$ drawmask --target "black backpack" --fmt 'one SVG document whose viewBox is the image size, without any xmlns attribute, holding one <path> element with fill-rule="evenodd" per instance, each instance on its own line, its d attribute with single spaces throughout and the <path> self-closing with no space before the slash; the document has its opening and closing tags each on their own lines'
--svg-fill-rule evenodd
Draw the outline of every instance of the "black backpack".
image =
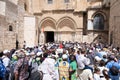
<svg viewBox="0 0 120 80">
<path fill-rule="evenodd" d="M 29 80 L 43 80 L 43 72 L 41 71 L 35 71 L 35 72 L 30 74 L 33 76 L 30 76 Z"/>
<path fill-rule="evenodd" d="M 111 68 L 110 69 L 110 73 L 114 76 L 118 75 L 119 71 L 119 70 L 115 65 L 114 67 L 114 63 L 113 63 Z"/>
</svg>

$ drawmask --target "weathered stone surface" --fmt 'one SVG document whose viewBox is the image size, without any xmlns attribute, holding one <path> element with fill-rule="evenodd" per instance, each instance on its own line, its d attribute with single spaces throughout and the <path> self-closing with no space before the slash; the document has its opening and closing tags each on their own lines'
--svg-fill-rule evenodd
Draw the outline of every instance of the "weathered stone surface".
<svg viewBox="0 0 120 80">
<path fill-rule="evenodd" d="M 112 39 L 113 44 L 116 48 L 117 46 L 120 47 L 120 37 L 118 37 L 120 34 L 120 11 L 119 13 L 120 9 L 120 0 L 111 0 L 110 4 L 111 2 L 110 11 L 110 21 L 109 26 L 110 24 L 109 33 L 109 44 L 111 41 L 111 37 Z"/>
<path fill-rule="evenodd" d="M 22 25 L 22 28 L 23 28 L 23 19 L 22 21 L 23 17 L 24 13 L 23 14 L 24 10 L 23 11 L 24 7 L 23 9 L 24 6 L 16 3 L 19 3 L 17 2 L 18 0 L 14 1 L 16 0 L 3 0 L 5 1 L 0 1 L 0 12 L 1 10 L 0 15 L 0 51 L 5 49 L 9 49 L 9 50 L 16 47 L 16 42 L 17 36 L 16 38 L 17 32 L 17 28 L 16 28 L 18 24 L 17 21 L 18 23 L 20 19 L 21 23 L 20 25 L 19 23 L 20 28 Z M 9 31 L 9 26 L 11 25 L 13 29 L 13 31 Z M 23 33 L 23 30 L 24 29 L 21 29 L 22 30 L 21 33 Z M 22 15 L 19 11 L 19 9 L 22 13 Z M 19 12 L 20 15 L 18 15 L 18 11 Z M 22 41 L 21 44 L 24 44 L 22 43 L 23 41 Z M 22 8 L 22 9 L 19 8 L 23 7 Z M 21 34 L 22 36 L 24 35 L 22 34 Z M 18 38 L 19 40 L 19 35 Z M 24 4 L 23 2 L 22 4 Z M 22 39 L 23 40 L 23 36 Z M 21 1 L 23 0 L 20 0 Z"/>
<path fill-rule="evenodd" d="M 113 43 L 115 46 L 119 46 L 120 44 L 120 39 L 118 36 L 120 32 L 120 27 L 119 29 L 120 23 L 120 15 L 119 10 L 120 12 L 120 6 L 119 4 L 120 0 L 111 0 L 110 13 L 110 15 L 109 14 L 109 10 L 108 6 L 105 6 L 105 8 L 102 8 L 101 0 L 101 1 L 94 2 L 90 2 L 86 0 L 70 0 L 70 3 L 65 4 L 64 1 L 58 0 L 52 0 L 54 1 L 53 4 L 49 4 L 46 2 L 42 0 L 34 0 L 36 1 L 28 0 L 4 0 L 4 3 L 3 0 L 1 1 L 0 2 L 0 46 L 0 50 L 15 48 L 16 45 L 15 44 L 17 39 L 19 42 L 19 47 L 20 49 L 23 45 L 24 40 L 26 40 L 31 44 L 34 45 L 38 45 L 38 42 L 40 38 L 39 36 L 44 26 L 44 31 L 45 39 L 46 37 L 46 32 L 49 31 L 53 31 L 55 34 L 55 41 L 59 41 L 63 40 L 68 41 L 89 42 L 90 43 L 94 41 L 99 41 L 108 42 L 108 28 L 109 30 L 109 44 L 110 42 L 110 36 L 111 32 L 113 34 L 112 39 L 113 37 Z M 98 31 L 93 29 L 93 20 L 94 16 L 98 13 L 99 13 L 103 15 L 105 20 L 105 27 L 103 31 L 98 30 Z M 24 17 L 31 17 L 31 16 L 35 18 L 35 21 L 33 21 L 25 20 Z M 9 25 L 12 25 L 13 27 L 13 32 L 9 31 Z M 27 40 L 27 39 L 27 35 L 30 39 Z M 25 9 L 25 3 L 26 5 L 26 12 Z M 85 34 L 83 33 L 85 30 Z M 43 41 L 45 42 L 46 39 Z M 109 18 L 109 16 L 110 17 L 110 21 Z M 34 40 L 32 39 L 33 37 L 34 39 Z"/>
<path fill-rule="evenodd" d="M 6 4 L 5 1 L 0 1 L 0 15 L 6 16 L 5 15 Z"/>
</svg>

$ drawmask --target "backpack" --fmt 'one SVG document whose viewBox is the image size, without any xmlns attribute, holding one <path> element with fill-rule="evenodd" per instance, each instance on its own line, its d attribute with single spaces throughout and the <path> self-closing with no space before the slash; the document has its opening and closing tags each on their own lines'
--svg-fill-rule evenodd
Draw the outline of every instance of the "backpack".
<svg viewBox="0 0 120 80">
<path fill-rule="evenodd" d="M 6 73 L 6 69 L 2 62 L 2 60 L 0 60 L 0 78 L 4 78 Z"/>
<path fill-rule="evenodd" d="M 113 75 L 118 75 L 119 71 L 119 70 L 116 66 L 112 65 L 112 67 L 110 69 L 110 73 Z M 113 64 L 114 64 L 114 63 L 113 62 Z"/>
<path fill-rule="evenodd" d="M 43 72 L 41 71 L 35 71 L 35 72 L 30 74 L 33 76 L 30 76 L 29 80 L 43 80 Z"/>
</svg>

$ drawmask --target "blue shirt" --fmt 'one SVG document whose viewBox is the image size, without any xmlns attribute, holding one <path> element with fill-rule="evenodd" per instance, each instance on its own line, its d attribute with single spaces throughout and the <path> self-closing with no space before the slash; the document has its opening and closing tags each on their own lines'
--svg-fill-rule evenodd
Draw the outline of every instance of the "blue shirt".
<svg viewBox="0 0 120 80">
<path fill-rule="evenodd" d="M 119 70 L 120 68 L 120 66 L 117 62 L 111 61 L 107 63 L 106 67 L 109 69 L 113 66 L 112 65 L 116 66 Z"/>
<path fill-rule="evenodd" d="M 120 69 L 120 64 L 119 66 L 118 62 L 116 62 L 112 60 L 113 61 L 108 62 L 106 66 L 108 69 L 109 69 L 113 66 L 113 65 L 119 69 Z M 108 74 L 111 74 L 110 71 L 111 70 L 109 70 Z"/>
</svg>

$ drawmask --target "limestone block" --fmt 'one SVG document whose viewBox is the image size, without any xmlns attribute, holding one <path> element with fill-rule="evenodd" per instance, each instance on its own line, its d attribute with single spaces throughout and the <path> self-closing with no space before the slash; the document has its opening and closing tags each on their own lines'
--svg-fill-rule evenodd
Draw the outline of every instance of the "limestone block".
<svg viewBox="0 0 120 80">
<path fill-rule="evenodd" d="M 4 1 L 0 1 L 0 15 L 6 16 L 5 15 L 6 3 Z"/>
<path fill-rule="evenodd" d="M 8 0 L 11 2 L 15 4 L 16 6 L 18 4 L 18 0 Z"/>
<path fill-rule="evenodd" d="M 87 27 L 88 30 L 93 30 L 93 22 L 90 20 L 88 20 Z"/>
</svg>

